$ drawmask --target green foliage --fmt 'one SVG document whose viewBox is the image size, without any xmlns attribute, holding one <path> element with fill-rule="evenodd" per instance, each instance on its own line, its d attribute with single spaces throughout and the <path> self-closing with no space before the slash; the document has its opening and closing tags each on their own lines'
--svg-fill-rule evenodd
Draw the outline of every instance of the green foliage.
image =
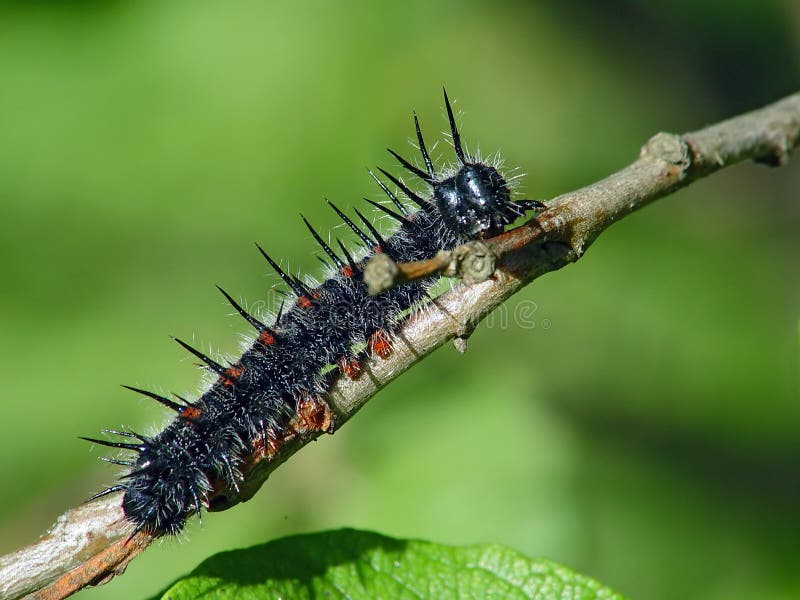
<svg viewBox="0 0 800 600">
<path fill-rule="evenodd" d="M 197 598 L 223 598 L 227 599 L 274 598 L 294 599 L 327 598 L 369 599 L 380 598 L 504 598 L 546 600 L 577 600 L 614 599 L 622 597 L 597 582 L 550 561 L 541 559 L 531 560 L 515 550 L 494 544 L 456 547 L 415 540 L 398 540 L 370 532 L 345 529 L 337 531 L 287 537 L 247 549 L 221 553 L 205 561 L 190 574 L 176 582 L 160 597 L 166 600 L 185 600 Z"/>
</svg>

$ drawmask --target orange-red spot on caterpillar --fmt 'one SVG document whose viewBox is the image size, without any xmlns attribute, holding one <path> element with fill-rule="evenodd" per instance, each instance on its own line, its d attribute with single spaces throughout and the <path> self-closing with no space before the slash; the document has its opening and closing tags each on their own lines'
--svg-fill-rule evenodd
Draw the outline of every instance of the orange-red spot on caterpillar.
<svg viewBox="0 0 800 600">
<path fill-rule="evenodd" d="M 225 376 L 221 378 L 224 386 L 230 386 L 234 384 L 236 379 L 240 377 L 243 371 L 242 367 L 230 367 L 225 372 Z"/>
<path fill-rule="evenodd" d="M 279 438 L 272 438 L 268 436 L 266 448 L 266 454 L 269 460 L 270 459 L 277 455 L 282 443 L 286 438 L 285 437 Z"/>
<path fill-rule="evenodd" d="M 192 421 L 197 420 L 202 414 L 202 410 L 195 406 L 188 406 L 183 408 L 179 414 L 179 417 Z"/>
<path fill-rule="evenodd" d="M 344 373 L 349 379 L 354 380 L 358 378 L 362 374 L 363 370 L 360 364 L 357 360 L 349 360 L 344 356 L 337 360 L 337 365 L 342 373 Z"/>
<path fill-rule="evenodd" d="M 382 359 L 387 359 L 392 355 L 393 349 L 391 340 L 388 334 L 383 330 L 379 330 L 371 335 L 368 341 L 368 345 L 374 354 Z"/>
<path fill-rule="evenodd" d="M 269 331 L 265 330 L 260 333 L 258 338 L 261 343 L 265 345 L 271 345 L 275 343 L 275 338 Z"/>
<path fill-rule="evenodd" d="M 308 396 L 298 402 L 298 417 L 299 425 L 306 430 L 317 431 L 330 431 L 333 421 L 333 417 L 330 409 L 327 404 L 321 398 Z"/>
<path fill-rule="evenodd" d="M 373 247 L 373 252 L 377 254 L 379 254 L 383 252 L 383 250 L 381 246 L 377 246 Z"/>
<path fill-rule="evenodd" d="M 294 431 L 286 435 L 275 437 L 271 431 L 267 431 L 264 435 L 259 435 L 251 442 L 251 461 L 254 465 L 261 459 L 265 459 L 270 460 L 276 456 L 282 444 L 286 441 L 294 436 Z"/>
<path fill-rule="evenodd" d="M 343 276 L 347 278 L 349 278 L 353 276 L 353 270 L 350 266 L 346 266 L 341 269 L 341 271 Z"/>
<path fill-rule="evenodd" d="M 251 454 L 255 456 L 259 456 L 263 457 L 267 455 L 266 446 L 265 441 L 262 436 L 256 436 L 251 443 Z"/>
<path fill-rule="evenodd" d="M 303 296 L 298 297 L 297 302 L 298 305 L 305 309 L 309 308 L 313 305 L 312 304 L 311 300 L 305 295 L 301 295 Z"/>
</svg>

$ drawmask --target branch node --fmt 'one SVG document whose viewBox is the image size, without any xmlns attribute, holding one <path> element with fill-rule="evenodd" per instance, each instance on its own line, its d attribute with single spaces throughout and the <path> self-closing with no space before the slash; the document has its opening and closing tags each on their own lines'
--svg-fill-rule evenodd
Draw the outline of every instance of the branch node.
<svg viewBox="0 0 800 600">
<path fill-rule="evenodd" d="M 386 254 L 378 253 L 373 255 L 367 263 L 364 270 L 363 277 L 364 281 L 367 285 L 370 295 L 375 295 L 386 289 L 388 289 L 397 283 L 399 271 L 397 264 L 389 257 Z"/>
<path fill-rule="evenodd" d="M 664 174 L 665 179 L 671 180 L 675 183 L 682 181 L 687 175 L 692 162 L 689 144 L 679 135 L 663 132 L 659 132 L 648 140 L 646 144 L 640 149 L 640 158 L 663 162 L 668 166 Z"/>
<path fill-rule="evenodd" d="M 488 279 L 493 275 L 496 267 L 496 257 L 483 242 L 475 240 L 458 247 L 451 252 L 449 264 L 443 274 L 450 277 L 460 276 L 467 285 L 479 283 Z"/>
<path fill-rule="evenodd" d="M 468 340 L 477 327 L 477 323 L 471 320 L 460 320 L 458 329 L 457 329 L 455 338 L 453 340 L 454 347 L 460 354 L 464 354 L 467 350 L 468 346 Z"/>
<path fill-rule="evenodd" d="M 767 153 L 753 158 L 754 162 L 772 167 L 778 167 L 786 165 L 789 161 L 791 151 L 797 143 L 796 139 L 784 137 L 777 140 Z"/>
</svg>

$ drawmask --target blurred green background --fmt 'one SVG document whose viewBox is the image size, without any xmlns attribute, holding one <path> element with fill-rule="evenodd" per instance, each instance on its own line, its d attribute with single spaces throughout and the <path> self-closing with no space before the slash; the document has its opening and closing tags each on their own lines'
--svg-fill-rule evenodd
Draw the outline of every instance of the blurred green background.
<svg viewBox="0 0 800 600">
<path fill-rule="evenodd" d="M 441 102 L 442 83 L 457 102 L 467 147 L 501 152 L 509 165 L 523 168 L 522 192 L 544 199 L 589 183 L 625 165 L 656 130 L 687 131 L 777 99 L 800 87 L 800 11 L 794 1 L 576 3 L 572 2 L 230 3 L 165 0 L 132 2 L 14 2 L 0 4 L 0 361 L 3 379 L 0 468 L 7 490 L 0 497 L 0 553 L 34 540 L 63 511 L 112 481 L 115 474 L 79 436 L 125 425 L 151 432 L 167 417 L 157 406 L 118 387 L 120 383 L 181 392 L 197 391 L 199 375 L 169 333 L 224 352 L 236 352 L 247 328 L 212 287 L 218 283 L 250 304 L 265 303 L 274 279 L 252 245 L 256 240 L 294 267 L 316 272 L 312 241 L 297 216 L 301 211 L 323 231 L 337 223 L 320 198 L 324 194 L 347 208 L 378 194 L 363 168 L 378 164 L 395 169 L 387 144 L 410 154 L 411 110 L 416 110 L 440 160 L 451 160 Z M 349 526 L 455 544 L 494 542 L 560 561 L 634 598 L 800 598 L 800 415 L 798 395 L 800 168 L 792 163 L 779 171 L 748 164 L 724 171 L 633 215 L 604 234 L 581 262 L 535 282 L 476 332 L 464 357 L 445 347 L 381 393 L 339 433 L 313 444 L 276 472 L 253 501 L 189 527 L 187 535 L 155 545 L 112 584 L 80 593 L 84 599 L 145 597 L 214 553 L 294 533 Z"/>
</svg>

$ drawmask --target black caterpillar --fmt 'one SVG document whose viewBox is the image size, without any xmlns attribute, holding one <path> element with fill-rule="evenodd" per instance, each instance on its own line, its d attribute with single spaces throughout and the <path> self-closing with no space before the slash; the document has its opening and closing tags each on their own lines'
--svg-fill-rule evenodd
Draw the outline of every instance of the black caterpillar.
<svg viewBox="0 0 800 600">
<path fill-rule="evenodd" d="M 544 204 L 535 200 L 512 201 L 509 186 L 497 169 L 468 155 L 463 149 L 446 90 L 444 100 L 458 165 L 456 171 L 448 177 L 437 176 L 414 114 L 416 134 L 425 171 L 389 150 L 401 165 L 432 188 L 430 196 L 424 199 L 387 171 L 379 169 L 417 208 L 413 213 L 379 178 L 370 172 L 395 208 L 366 200 L 400 225 L 391 236 L 384 237 L 360 211 L 354 211 L 364 226 L 363 230 L 334 205 L 329 204 L 365 247 L 357 260 L 338 239 L 339 253 L 327 245 L 306 219 L 302 219 L 325 254 L 331 276 L 314 287 L 285 272 L 259 245 L 260 252 L 289 288 L 288 310 L 280 309 L 272 325 L 264 324 L 249 314 L 220 287 L 222 294 L 257 332 L 257 338 L 235 363 L 225 367 L 180 340 L 175 340 L 204 363 L 218 379 L 193 403 L 178 397 L 179 403 L 146 390 L 128 388 L 156 400 L 177 413 L 177 417 L 157 435 L 150 437 L 127 431 L 105 431 L 131 439 L 131 443 L 82 438 L 92 442 L 136 453 L 131 459 L 107 458 L 103 460 L 130 468 L 119 482 L 89 499 L 124 490 L 123 511 L 138 531 L 144 529 L 157 536 L 180 532 L 191 513 L 200 513 L 214 489 L 238 490 L 239 468 L 255 452 L 270 459 L 285 440 L 308 431 L 332 430 L 330 411 L 322 398 L 332 381 L 330 365 L 337 365 L 342 374 L 352 378 L 360 376 L 360 362 L 369 352 L 384 359 L 391 354 L 392 336 L 401 314 L 426 300 L 434 278 L 407 283 L 371 297 L 361 278 L 365 261 L 372 253 L 383 252 L 398 263 L 432 258 L 439 250 L 450 249 L 470 239 L 494 236 L 526 211 L 544 209 Z"/>
</svg>

